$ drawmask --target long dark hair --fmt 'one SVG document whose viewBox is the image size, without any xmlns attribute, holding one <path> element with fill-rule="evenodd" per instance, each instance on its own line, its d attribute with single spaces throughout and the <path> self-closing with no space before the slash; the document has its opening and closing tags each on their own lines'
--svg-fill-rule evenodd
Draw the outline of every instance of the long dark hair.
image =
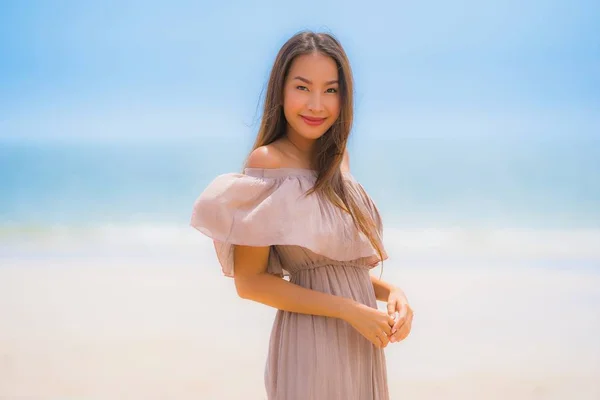
<svg viewBox="0 0 600 400">
<path fill-rule="evenodd" d="M 324 196 L 335 205 L 350 214 L 357 228 L 364 233 L 378 254 L 381 261 L 383 261 L 383 246 L 376 221 L 369 215 L 363 212 L 353 197 L 348 195 L 340 169 L 353 121 L 353 82 L 352 73 L 348 58 L 339 41 L 332 34 L 303 31 L 290 38 L 282 47 L 278 53 L 271 71 L 265 95 L 263 112 L 259 130 L 252 151 L 258 148 L 272 143 L 286 134 L 287 123 L 283 107 L 283 90 L 286 78 L 293 61 L 298 56 L 317 52 L 330 57 L 335 61 L 338 69 L 339 90 L 341 102 L 340 115 L 327 132 L 317 139 L 312 164 L 318 173 L 315 185 L 307 194 L 316 192 Z"/>
</svg>

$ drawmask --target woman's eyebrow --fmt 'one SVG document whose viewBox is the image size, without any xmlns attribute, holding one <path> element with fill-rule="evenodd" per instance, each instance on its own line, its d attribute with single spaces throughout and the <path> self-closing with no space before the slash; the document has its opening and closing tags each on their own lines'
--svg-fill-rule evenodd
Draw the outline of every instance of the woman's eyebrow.
<svg viewBox="0 0 600 400">
<path fill-rule="evenodd" d="M 308 84 L 312 84 L 313 83 L 309 80 L 305 78 L 300 76 L 297 76 L 293 78 L 304 82 Z M 338 80 L 332 80 L 325 82 L 325 85 L 328 85 L 338 83 Z"/>
</svg>

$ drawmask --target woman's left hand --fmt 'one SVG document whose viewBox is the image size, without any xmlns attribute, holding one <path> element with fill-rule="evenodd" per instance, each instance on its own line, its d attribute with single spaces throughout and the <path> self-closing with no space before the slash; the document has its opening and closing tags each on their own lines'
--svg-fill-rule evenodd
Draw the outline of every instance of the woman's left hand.
<svg viewBox="0 0 600 400">
<path fill-rule="evenodd" d="M 408 336 L 411 330 L 413 315 L 413 311 L 409 305 L 406 297 L 402 290 L 396 288 L 391 291 L 388 299 L 387 306 L 388 314 L 395 317 L 395 323 L 392 329 L 391 334 L 389 337 L 391 343 L 402 341 Z"/>
</svg>

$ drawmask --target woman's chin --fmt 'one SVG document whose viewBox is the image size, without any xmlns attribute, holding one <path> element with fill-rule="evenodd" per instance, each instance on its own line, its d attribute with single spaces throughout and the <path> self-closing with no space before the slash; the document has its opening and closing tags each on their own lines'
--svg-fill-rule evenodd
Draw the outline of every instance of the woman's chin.
<svg viewBox="0 0 600 400">
<path fill-rule="evenodd" d="M 318 139 L 326 133 L 330 126 L 329 124 L 328 126 L 324 127 L 325 126 L 307 127 L 303 127 L 300 129 L 295 129 L 295 130 L 298 134 L 304 138 L 314 140 Z"/>
</svg>

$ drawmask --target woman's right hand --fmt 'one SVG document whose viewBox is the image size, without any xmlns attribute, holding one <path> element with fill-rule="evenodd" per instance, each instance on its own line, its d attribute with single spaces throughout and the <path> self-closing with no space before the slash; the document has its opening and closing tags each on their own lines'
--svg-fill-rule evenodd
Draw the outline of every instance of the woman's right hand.
<svg viewBox="0 0 600 400">
<path fill-rule="evenodd" d="M 347 310 L 342 319 L 349 323 L 353 327 L 363 336 L 379 348 L 385 348 L 389 342 L 389 337 L 391 333 L 392 326 L 394 325 L 394 318 L 386 313 L 379 310 L 360 303 L 355 303 Z"/>
</svg>

